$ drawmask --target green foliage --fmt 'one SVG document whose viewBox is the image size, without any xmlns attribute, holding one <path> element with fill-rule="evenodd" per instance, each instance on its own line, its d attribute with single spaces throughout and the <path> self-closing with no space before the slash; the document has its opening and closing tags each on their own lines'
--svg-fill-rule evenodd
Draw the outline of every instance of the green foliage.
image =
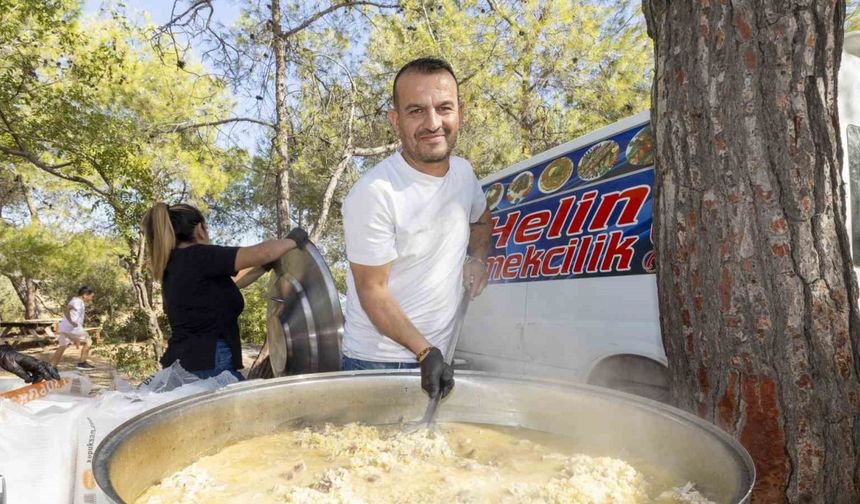
<svg viewBox="0 0 860 504">
<path fill-rule="evenodd" d="M 31 225 L 20 228 L 16 228 L 0 222 L 0 271 L 19 274 L 29 278 L 37 278 L 44 269 L 51 267 L 62 252 L 62 244 L 41 226 L 37 225 Z"/>
<path fill-rule="evenodd" d="M 108 359 L 118 372 L 124 375 L 125 377 L 135 381 L 151 375 L 155 373 L 160 369 L 159 365 L 155 359 L 152 349 L 149 345 L 121 344 L 109 344 L 102 346 L 98 346 L 94 348 L 93 352 Z"/>
<path fill-rule="evenodd" d="M 62 248 L 51 260 L 50 267 L 44 268 L 38 278 L 45 278 L 45 293 L 52 299 L 61 303 L 75 295 L 81 286 L 86 285 L 94 290 L 95 298 L 87 308 L 88 325 L 106 322 L 119 314 L 127 312 L 135 306 L 133 291 L 126 272 L 121 266 L 120 259 L 122 248 L 113 241 L 86 233 L 81 233 L 63 238 Z"/>
<path fill-rule="evenodd" d="M 21 315 L 23 308 L 19 300 L 9 279 L 3 276 L 0 276 L 0 320 L 7 320 L 18 319 Z"/>
<path fill-rule="evenodd" d="M 111 249 L 111 264 L 87 264 L 77 268 L 73 259 L 53 271 L 45 265 L 57 240 L 21 234 L 17 249 L 31 249 L 34 268 L 22 263 L 13 266 L 28 279 L 44 280 L 59 304 L 79 283 L 88 283 L 103 294 L 95 303 L 106 313 L 128 308 L 128 302 L 135 300 L 128 282 L 121 286 L 115 273 L 121 265 L 139 285 L 147 282 L 139 252 L 139 222 L 144 211 L 156 200 L 185 200 L 199 205 L 225 188 L 230 177 L 223 165 L 233 159 L 216 144 L 216 130 L 184 130 L 186 124 L 220 119 L 230 111 L 233 104 L 223 82 L 209 75 L 197 61 L 164 60 L 151 44 L 152 26 L 144 19 L 138 26 L 116 12 L 107 12 L 102 19 L 80 18 L 79 3 L 74 0 L 39 2 L 24 0 L 0 0 L 0 127 L 0 165 L 14 166 L 14 171 L 33 188 L 46 221 L 59 222 L 67 227 L 97 229 L 123 250 Z M 81 243 L 78 257 L 87 259 L 91 246 Z"/>
<path fill-rule="evenodd" d="M 150 339 L 151 335 L 148 328 L 148 316 L 144 311 L 138 308 L 131 308 L 122 315 L 114 318 L 107 318 L 103 325 L 103 333 L 106 341 L 114 343 L 124 343 L 144 341 Z M 163 316 L 159 318 L 159 324 L 163 331 L 167 329 L 167 325 L 166 317 Z"/>
<path fill-rule="evenodd" d="M 37 167 L 105 205 L 115 230 L 127 238 L 134 238 L 141 214 L 156 199 L 198 199 L 222 191 L 229 180 L 221 167 L 223 151 L 215 146 L 215 131 L 165 135 L 190 122 L 212 120 L 225 115 L 232 106 L 222 82 L 206 75 L 202 67 L 191 60 L 182 66 L 161 60 L 148 39 L 152 26 L 135 26 L 116 13 L 106 19 L 78 21 L 75 2 L 55 3 L 41 9 L 32 6 L 38 2 L 4 0 L 12 11 L 0 32 L 0 57 L 11 63 L 0 67 L 0 112 L 6 120 L 0 127 L 0 154 L 5 153 L 10 160 L 33 162 L 29 169 Z"/>
<path fill-rule="evenodd" d="M 133 293 L 126 272 L 121 268 L 119 259 L 121 250 L 114 242 L 88 233 L 77 233 L 66 235 L 48 226 L 33 224 L 17 228 L 0 222 L 0 271 L 38 280 L 42 294 L 50 303 L 57 314 L 61 313 L 63 305 L 76 294 L 79 287 L 86 285 L 94 289 L 96 297 L 87 310 L 88 323 L 95 324 L 98 320 L 111 318 L 115 313 L 128 312 L 134 305 Z"/>
<path fill-rule="evenodd" d="M 242 290 L 245 302 L 245 308 L 239 318 L 240 330 L 240 334 L 243 341 L 252 343 L 261 344 L 266 341 L 267 327 L 267 310 L 269 298 L 267 284 L 268 280 L 267 276 L 261 278 L 254 283 Z"/>
</svg>

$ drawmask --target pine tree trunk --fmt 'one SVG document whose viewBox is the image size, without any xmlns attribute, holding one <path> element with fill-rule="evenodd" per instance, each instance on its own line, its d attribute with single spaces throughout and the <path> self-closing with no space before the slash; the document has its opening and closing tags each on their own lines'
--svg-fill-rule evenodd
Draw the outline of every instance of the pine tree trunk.
<svg viewBox="0 0 860 504">
<path fill-rule="evenodd" d="M 7 273 L 2 274 L 7 278 L 8 278 L 19 300 L 24 308 L 24 314 L 26 319 L 27 294 L 26 285 L 26 280 L 22 277 Z"/>
<path fill-rule="evenodd" d="M 278 238 L 285 238 L 290 229 L 290 202 L 288 140 L 289 140 L 288 107 L 286 89 L 286 48 L 281 26 L 281 13 L 280 0 L 271 0 L 272 17 L 271 22 L 273 51 L 275 59 L 275 98 L 276 112 L 275 137 L 273 143 L 276 161 L 276 185 L 277 189 L 276 204 Z"/>
<path fill-rule="evenodd" d="M 41 310 L 37 303 L 38 293 L 38 284 L 33 280 L 28 278 L 24 280 L 25 298 L 24 303 L 25 319 L 30 320 L 34 320 L 39 318 L 41 314 Z"/>
<path fill-rule="evenodd" d="M 151 337 L 153 352 L 156 360 L 160 359 L 163 354 L 164 335 L 160 328 L 157 315 L 152 298 L 151 282 L 147 282 L 147 276 L 144 271 L 145 258 L 144 237 L 141 230 L 137 240 L 129 240 L 128 244 L 131 252 L 131 259 L 128 265 L 128 269 L 132 282 L 138 307 L 146 315 L 147 327 Z"/>
<path fill-rule="evenodd" d="M 24 301 L 25 319 L 32 320 L 37 319 L 41 316 L 41 311 L 37 301 L 38 297 L 38 285 L 32 278 L 25 278 L 24 283 L 25 297 Z M 22 177 L 19 174 L 16 179 L 18 183 L 20 191 L 26 204 L 30 218 L 31 225 L 38 226 L 41 224 L 37 210 L 32 198 L 30 188 L 24 182 Z"/>
<path fill-rule="evenodd" d="M 858 291 L 850 257 L 840 165 L 841 155 L 836 97 L 845 4 L 840 1 L 697 0 L 693 1 L 643 0 L 643 7 L 655 48 L 655 75 L 651 113 L 657 139 L 654 222 L 658 259 L 658 287 L 664 343 L 671 371 L 670 394 L 677 405 L 716 423 L 740 439 L 755 460 L 758 476 L 753 503 L 860 503 L 860 420 L 858 416 L 860 327 L 857 306 Z"/>
</svg>

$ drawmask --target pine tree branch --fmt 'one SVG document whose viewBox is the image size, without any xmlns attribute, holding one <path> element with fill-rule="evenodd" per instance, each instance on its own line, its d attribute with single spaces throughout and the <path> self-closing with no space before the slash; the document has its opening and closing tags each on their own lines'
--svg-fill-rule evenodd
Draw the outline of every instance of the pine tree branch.
<svg viewBox="0 0 860 504">
<path fill-rule="evenodd" d="M 62 179 L 84 185 L 109 200 L 109 193 L 99 188 L 91 181 L 85 178 L 73 175 L 64 174 L 60 170 L 65 167 L 75 164 L 74 160 L 57 164 L 52 164 L 44 162 L 36 155 L 28 150 L 20 137 L 14 130 L 10 122 L 0 108 L 0 119 L 9 135 L 12 137 L 18 149 L 4 146 L 0 146 L 0 152 L 26 160 L 38 168 L 50 174 Z"/>
<path fill-rule="evenodd" d="M 353 149 L 353 154 L 358 157 L 369 157 L 391 153 L 400 147 L 400 141 L 389 144 L 373 147 L 357 147 Z"/>
<path fill-rule="evenodd" d="M 339 9 L 358 6 L 371 6 L 381 8 L 400 8 L 400 3 L 388 4 L 371 1 L 359 0 L 361 1 L 350 1 L 329 6 L 329 7 L 315 13 L 303 21 L 297 26 L 286 31 L 281 31 L 280 36 L 283 41 L 285 41 L 297 33 L 303 30 L 321 18 Z"/>
<path fill-rule="evenodd" d="M 12 149 L 4 146 L 0 146 L 0 152 L 24 159 L 40 169 L 52 175 L 65 180 L 78 183 L 87 187 L 98 194 L 109 200 L 111 194 L 99 188 L 91 181 L 82 177 L 62 173 L 59 169 L 76 164 L 72 161 L 56 164 L 50 164 L 42 161 L 32 153 L 16 149 Z"/>
<path fill-rule="evenodd" d="M 237 118 L 230 118 L 221 120 L 204 122 L 187 124 L 178 124 L 169 128 L 166 132 L 173 133 L 204 127 L 215 126 L 232 123 L 243 122 L 251 123 L 265 126 L 274 130 L 274 125 L 268 122 L 252 118 L 242 117 Z"/>
</svg>

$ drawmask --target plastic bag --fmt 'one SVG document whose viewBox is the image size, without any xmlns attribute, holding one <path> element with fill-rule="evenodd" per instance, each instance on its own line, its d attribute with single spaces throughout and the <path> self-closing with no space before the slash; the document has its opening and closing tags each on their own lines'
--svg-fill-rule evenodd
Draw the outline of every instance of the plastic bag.
<svg viewBox="0 0 860 504">
<path fill-rule="evenodd" d="M 177 362 L 168 368 L 162 370 L 136 388 L 123 381 L 116 381 L 117 390 L 104 393 L 80 416 L 77 425 L 77 438 L 78 442 L 75 472 L 74 504 L 100 504 L 109 502 L 105 494 L 97 488 L 92 470 L 92 462 L 95 449 L 107 434 L 122 423 L 134 416 L 168 402 L 198 393 L 213 391 L 238 381 L 230 372 L 225 372 L 217 376 L 202 380 L 182 368 Z"/>
<path fill-rule="evenodd" d="M 61 380 L 47 380 L 31 384 L 24 383 L 21 379 L 21 386 L 13 388 L 4 392 L 0 393 L 0 397 L 11 400 L 19 404 L 24 404 L 31 401 L 44 398 L 49 395 L 63 394 L 77 396 L 88 396 L 92 388 L 90 379 L 85 375 L 78 373 L 61 373 Z"/>
<path fill-rule="evenodd" d="M 46 395 L 22 405 L 10 400 L 0 400 L 0 472 L 5 478 L 7 504 L 53 504 L 70 502 L 74 485 L 75 458 L 77 447 L 77 421 L 93 400 L 89 397 L 53 391 Z M 78 373 L 60 373 L 65 378 L 89 385 L 89 379 Z"/>
<path fill-rule="evenodd" d="M 69 386 L 65 393 L 52 390 L 44 396 L 23 404 L 18 404 L 10 400 L 0 399 L 0 474 L 5 478 L 7 504 L 61 504 L 73 502 L 81 504 L 107 503 L 106 495 L 97 490 L 92 471 L 92 459 L 99 442 L 114 428 L 131 417 L 167 402 L 198 393 L 212 391 L 238 380 L 228 372 L 203 381 L 176 364 L 157 373 L 144 384 L 135 387 L 122 380 L 115 380 L 118 390 L 105 392 L 94 398 L 71 394 L 73 387 Z M 62 378 L 79 383 L 73 390 L 83 393 L 91 388 L 87 377 L 79 373 L 61 373 Z M 3 383 L 4 388 L 14 388 L 25 383 Z"/>
<path fill-rule="evenodd" d="M 139 391 L 145 391 L 158 393 L 171 391 L 178 387 L 195 382 L 202 381 L 197 376 L 183 368 L 177 360 L 170 366 L 159 371 L 154 375 L 145 379 L 135 389 Z M 231 383 L 238 381 L 234 379 Z"/>
</svg>

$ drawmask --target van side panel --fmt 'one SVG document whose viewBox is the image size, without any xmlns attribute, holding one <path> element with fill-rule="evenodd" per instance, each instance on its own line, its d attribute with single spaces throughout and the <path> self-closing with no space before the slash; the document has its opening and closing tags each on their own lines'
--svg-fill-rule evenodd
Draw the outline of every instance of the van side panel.
<svg viewBox="0 0 860 504">
<path fill-rule="evenodd" d="M 616 354 L 640 355 L 665 364 L 660 337 L 652 238 L 653 141 L 646 114 L 602 130 L 603 135 L 586 134 L 587 141 L 577 140 L 544 154 L 484 181 L 493 225 L 489 262 L 490 282 L 484 293 L 471 303 L 456 355 L 469 361 L 471 368 L 583 381 L 598 361 Z"/>
</svg>

